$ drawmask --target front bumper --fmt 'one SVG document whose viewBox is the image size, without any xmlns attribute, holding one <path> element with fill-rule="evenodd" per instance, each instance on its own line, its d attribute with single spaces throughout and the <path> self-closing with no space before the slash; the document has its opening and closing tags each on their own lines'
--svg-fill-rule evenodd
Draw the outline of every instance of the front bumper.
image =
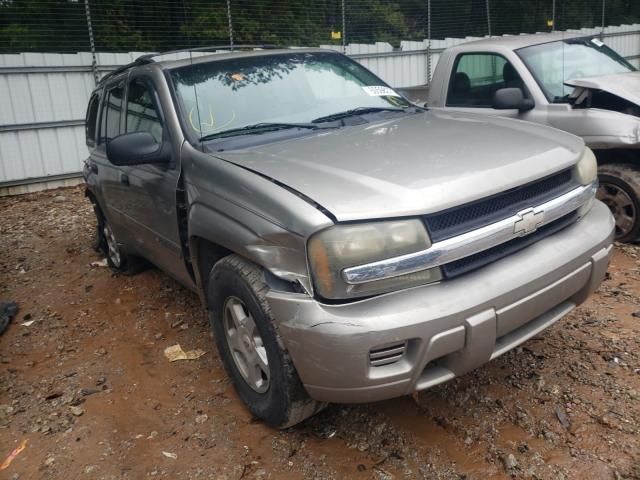
<svg viewBox="0 0 640 480">
<path fill-rule="evenodd" d="M 607 207 L 598 201 L 584 218 L 567 228 L 499 261 L 456 279 L 406 290 L 343 305 L 326 305 L 304 295 L 272 291 L 267 296 L 280 333 L 307 391 L 315 400 L 341 403 L 375 401 L 407 394 L 436 385 L 475 368 L 517 346 L 549 326 L 585 300 L 604 278 L 612 251 L 614 221 Z M 398 352 L 399 345 L 403 345 L 402 354 L 392 363 L 374 367 L 376 351 Z"/>
</svg>

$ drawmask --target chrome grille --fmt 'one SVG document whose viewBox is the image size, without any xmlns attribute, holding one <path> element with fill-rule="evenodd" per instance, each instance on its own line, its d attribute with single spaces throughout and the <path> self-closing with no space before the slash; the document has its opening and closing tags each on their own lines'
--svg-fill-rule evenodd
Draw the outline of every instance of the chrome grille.
<svg viewBox="0 0 640 480">
<path fill-rule="evenodd" d="M 425 216 L 424 220 L 433 243 L 456 236 L 509 217 L 524 208 L 540 204 L 565 193 L 576 187 L 577 183 L 573 179 L 571 168 L 558 173 L 496 195 L 430 215 Z"/>
<path fill-rule="evenodd" d="M 533 233 L 527 236 L 517 238 L 484 251 L 441 266 L 445 277 L 450 279 L 469 272 L 491 263 L 501 258 L 514 253 L 540 240 L 561 230 L 576 221 L 577 217 L 577 213 L 575 211 L 541 227 Z"/>
</svg>

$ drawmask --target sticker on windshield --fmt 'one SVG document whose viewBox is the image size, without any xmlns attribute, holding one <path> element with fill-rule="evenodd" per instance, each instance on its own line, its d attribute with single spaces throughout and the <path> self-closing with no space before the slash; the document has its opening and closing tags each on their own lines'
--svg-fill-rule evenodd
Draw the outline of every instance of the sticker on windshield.
<svg viewBox="0 0 640 480">
<path fill-rule="evenodd" d="M 383 96 L 402 97 L 396 92 L 390 88 L 385 86 L 363 86 L 362 88 L 368 95 L 373 96 Z"/>
<path fill-rule="evenodd" d="M 605 43 L 596 38 L 592 38 L 591 41 L 591 43 L 595 44 L 598 47 L 602 47 L 604 44 Z"/>
</svg>

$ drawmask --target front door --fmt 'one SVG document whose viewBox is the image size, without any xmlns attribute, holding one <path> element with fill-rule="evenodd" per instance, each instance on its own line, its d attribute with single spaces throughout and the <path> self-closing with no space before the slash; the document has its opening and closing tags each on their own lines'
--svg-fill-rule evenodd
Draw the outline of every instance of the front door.
<svg viewBox="0 0 640 480">
<path fill-rule="evenodd" d="M 147 164 L 121 167 L 125 186 L 124 201 L 127 205 L 125 211 L 130 223 L 135 225 L 139 242 L 148 259 L 183 282 L 190 283 L 190 279 L 184 263 L 181 247 L 176 208 L 176 193 L 179 177 L 179 159 L 174 152 L 174 157 L 168 164 Z M 160 145 L 172 142 L 165 125 L 163 114 L 153 81 L 146 76 L 132 75 L 129 80 L 127 89 L 124 125 L 124 133 L 149 132 Z M 177 151 L 171 147 L 172 152 Z"/>
<path fill-rule="evenodd" d="M 530 97 L 519 74 L 513 66 L 506 58 L 499 54 L 478 52 L 478 53 L 462 53 L 455 59 L 448 87 L 446 102 L 446 108 L 465 112 L 524 119 L 525 114 L 521 114 L 518 110 L 499 110 L 493 108 L 493 97 L 496 91 L 503 88 L 521 88 L 526 99 Z"/>
</svg>

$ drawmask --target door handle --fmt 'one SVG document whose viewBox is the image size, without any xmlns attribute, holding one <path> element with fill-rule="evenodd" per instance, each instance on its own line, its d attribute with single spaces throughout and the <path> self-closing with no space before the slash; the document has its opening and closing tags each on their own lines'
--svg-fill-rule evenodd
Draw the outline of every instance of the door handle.
<svg viewBox="0 0 640 480">
<path fill-rule="evenodd" d="M 128 175 L 121 173 L 120 175 L 120 179 L 121 183 L 127 186 L 130 184 Z"/>
</svg>

